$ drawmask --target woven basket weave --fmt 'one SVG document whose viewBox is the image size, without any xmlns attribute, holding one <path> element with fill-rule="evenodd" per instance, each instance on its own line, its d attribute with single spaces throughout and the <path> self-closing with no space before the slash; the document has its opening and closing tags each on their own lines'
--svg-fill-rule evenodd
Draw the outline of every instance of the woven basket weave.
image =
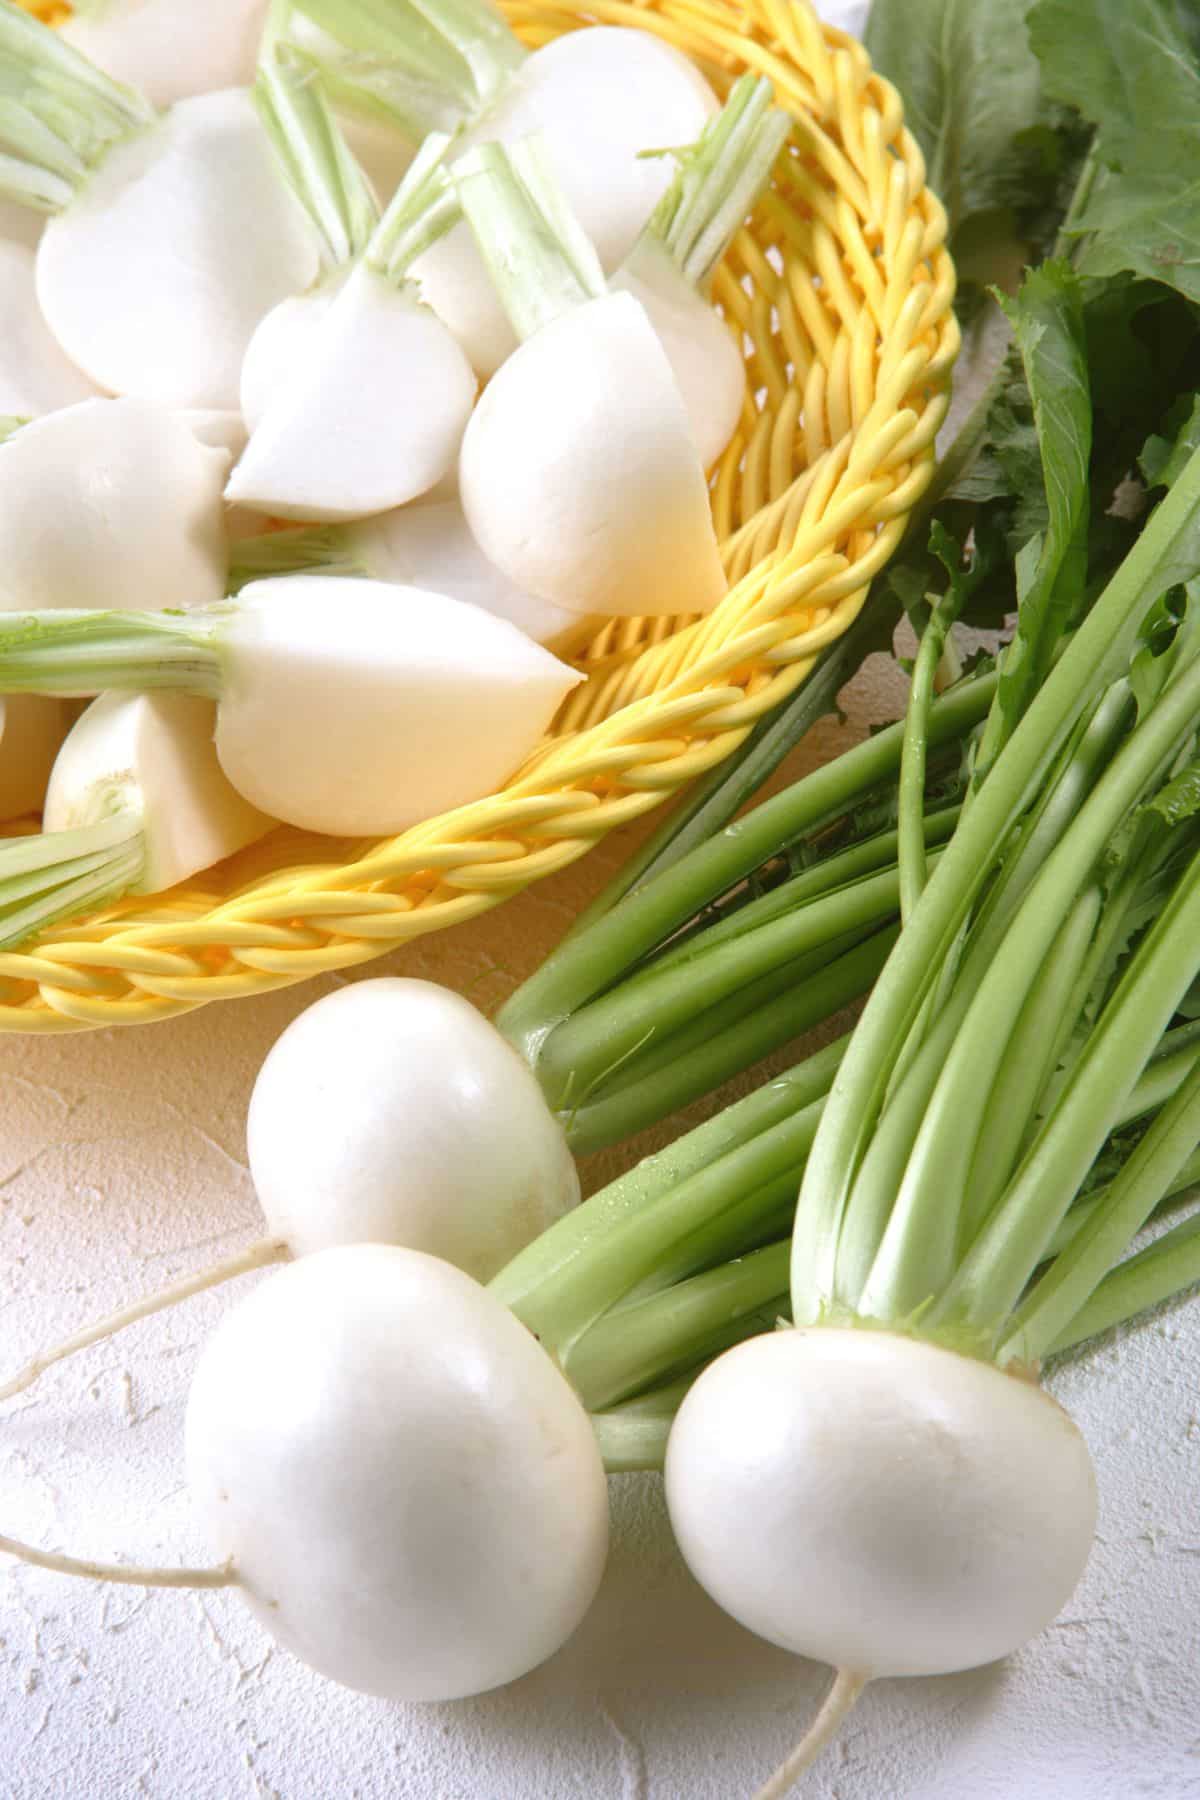
<svg viewBox="0 0 1200 1800">
<path fill-rule="evenodd" d="M 707 619 L 622 619 L 605 626 L 576 659 L 589 678 L 566 702 L 547 741 L 501 792 L 387 840 L 345 842 L 281 829 L 253 849 L 167 895 L 132 899 L 45 932 L 17 952 L 0 953 L 0 1030 L 63 1031 L 161 1019 L 210 1001 L 254 994 L 363 962 L 423 933 L 467 920 L 581 856 L 602 834 L 638 816 L 732 752 L 758 717 L 800 684 L 819 652 L 852 622 L 928 480 L 958 340 L 943 210 L 924 185 L 924 161 L 904 126 L 897 93 L 872 71 L 862 45 L 819 23 L 805 0 L 597 0 L 585 14 L 564 4 L 502 0 L 504 14 L 530 47 L 585 22 L 634 25 L 656 33 L 691 56 L 722 95 L 745 70 L 768 76 L 795 125 L 772 185 L 718 272 L 714 298 L 746 347 L 749 395 L 740 429 L 712 479 L 712 499 L 732 589 Z"/>
</svg>

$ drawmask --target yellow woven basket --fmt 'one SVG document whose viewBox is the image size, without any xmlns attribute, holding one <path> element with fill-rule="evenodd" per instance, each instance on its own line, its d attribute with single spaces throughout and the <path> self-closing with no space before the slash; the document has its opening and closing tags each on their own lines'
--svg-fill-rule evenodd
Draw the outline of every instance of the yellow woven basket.
<svg viewBox="0 0 1200 1800">
<path fill-rule="evenodd" d="M 17 952 L 0 954 L 0 1030 L 64 1031 L 162 1019 L 210 1001 L 252 995 L 369 960 L 423 933 L 468 920 L 583 854 L 602 834 L 642 814 L 733 751 L 759 716 L 799 685 L 819 652 L 850 625 L 928 480 L 958 340 L 943 209 L 924 185 L 924 165 L 893 88 L 875 74 L 861 45 L 819 22 L 805 0 L 598 0 L 585 12 L 551 0 L 500 0 L 511 25 L 531 47 L 587 22 L 633 25 L 657 34 L 691 56 L 722 95 L 745 70 L 768 76 L 795 125 L 771 187 L 719 270 L 714 297 L 747 350 L 748 400 L 739 431 L 712 479 L 713 507 L 732 585 L 709 618 L 615 620 L 599 632 L 576 660 L 590 679 L 566 702 L 547 741 L 501 792 L 390 839 L 348 843 L 281 829 L 253 849 L 167 895 L 132 899 L 43 933 Z"/>
</svg>

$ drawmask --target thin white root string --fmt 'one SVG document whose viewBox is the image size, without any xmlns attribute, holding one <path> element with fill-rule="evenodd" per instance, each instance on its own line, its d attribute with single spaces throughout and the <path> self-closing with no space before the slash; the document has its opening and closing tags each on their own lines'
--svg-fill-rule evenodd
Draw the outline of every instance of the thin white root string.
<svg viewBox="0 0 1200 1800">
<path fill-rule="evenodd" d="M 39 1549 L 16 1539 L 0 1534 L 0 1552 L 13 1556 L 22 1561 L 54 1572 L 136 1586 L 205 1589 L 221 1588 L 239 1584 L 232 1560 L 212 1568 L 158 1568 L 146 1566 L 110 1564 Z"/>
<path fill-rule="evenodd" d="M 816 1759 L 833 1738 L 857 1702 L 870 1679 L 869 1675 L 839 1668 L 823 1704 L 805 1736 L 767 1783 L 758 1790 L 754 1800 L 783 1800 L 792 1790 L 797 1779 Z"/>
<path fill-rule="evenodd" d="M 132 1324 L 237 1276 L 289 1258 L 288 1246 L 277 1240 L 265 1240 L 236 1256 L 176 1283 L 111 1315 L 65 1340 L 54 1348 L 40 1353 L 14 1378 L 0 1386 L 0 1403 L 26 1390 L 50 1367 L 75 1353 L 107 1339 Z"/>
</svg>

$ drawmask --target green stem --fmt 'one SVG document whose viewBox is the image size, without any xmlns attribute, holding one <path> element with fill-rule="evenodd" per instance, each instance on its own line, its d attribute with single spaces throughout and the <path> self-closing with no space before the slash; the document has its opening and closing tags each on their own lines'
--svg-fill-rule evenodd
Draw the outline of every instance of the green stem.
<svg viewBox="0 0 1200 1800">
<path fill-rule="evenodd" d="M 367 246 L 364 259 L 396 287 L 403 285 L 411 264 L 450 230 L 462 214 L 455 188 L 444 164 L 452 140 L 444 134 L 431 133 L 422 145 Z"/>
<path fill-rule="evenodd" d="M 1200 1284 L 1200 1213 L 1196 1213 L 1113 1271 L 1100 1284 L 1091 1297 L 1051 1345 L 1047 1354 L 1058 1355 Z"/>
<path fill-rule="evenodd" d="M 253 93 L 256 108 L 292 192 L 308 214 L 320 238 L 325 270 L 344 269 L 364 251 L 378 221 L 378 210 L 367 178 L 349 149 L 320 87 L 312 80 L 308 65 L 287 42 L 280 42 L 261 58 Z"/>
<path fill-rule="evenodd" d="M 216 645 L 220 626 L 233 615 L 234 608 L 225 603 L 186 614 L 139 612 L 53 610 L 0 616 L 0 694 L 24 692 L 86 696 L 113 689 L 177 689 L 216 699 L 221 689 L 221 665 Z"/>
<path fill-rule="evenodd" d="M 607 996 L 573 1014 L 548 1038 L 539 1061 L 538 1075 L 551 1106 L 563 1107 L 575 1096 L 586 1095 L 613 1065 L 634 1049 L 669 1034 L 715 1004 L 839 935 L 882 924 L 896 915 L 900 886 L 896 870 L 886 869 L 709 948 L 702 935 L 683 960 L 660 969 L 657 965 L 629 978 Z"/>
<path fill-rule="evenodd" d="M 662 247 L 688 283 L 702 292 L 766 184 L 791 127 L 787 115 L 772 107 L 773 91 L 770 81 L 745 74 L 733 85 L 723 110 L 708 122 L 696 144 L 675 152 L 678 165 L 676 175 L 650 219 L 628 260 L 636 263 L 640 249 L 649 243 Z"/>
<path fill-rule="evenodd" d="M 1040 1261 L 1134 1085 L 1200 965 L 1200 865 L 1197 857 L 1134 957 L 1085 1048 L 1060 1099 L 1016 1175 L 931 1315 L 932 1322 L 950 1320 L 999 1333 Z"/>
<path fill-rule="evenodd" d="M 594 249 L 569 208 L 538 139 L 529 139 L 511 149 L 497 143 L 480 144 L 460 158 L 455 166 L 457 195 L 497 294 L 519 338 L 527 339 L 552 320 L 606 291 L 603 273 Z"/>
<path fill-rule="evenodd" d="M 251 582 L 274 577 L 316 571 L 326 574 L 364 576 L 370 572 L 355 555 L 353 540 L 342 525 L 304 526 L 264 533 L 253 538 L 239 540 L 231 546 L 231 565 L 228 580 L 229 594 L 236 595 Z"/>
<path fill-rule="evenodd" d="M 1047 1249 L 1047 1263 L 1060 1255 L 1107 1202 L 1111 1191 L 1112 1183 L 1091 1192 L 1076 1201 L 1057 1229 Z M 1200 1150 L 1196 1150 L 1188 1158 L 1168 1184 L 1155 1210 L 1159 1211 L 1179 1201 L 1200 1183 Z"/>
<path fill-rule="evenodd" d="M 760 790 L 782 762 L 821 718 L 835 709 L 838 695 L 870 652 L 885 647 L 900 611 L 895 605 L 873 595 L 850 628 L 826 649 L 803 684 L 760 721 L 736 752 L 690 788 L 684 798 L 573 923 L 562 943 L 577 939 L 628 896 L 650 885 L 656 877 L 714 838 Z"/>
<path fill-rule="evenodd" d="M 390 121 L 418 143 L 431 131 L 452 131 L 475 122 L 500 97 L 527 56 L 522 46 L 486 0 L 297 0 L 296 8 L 325 35 L 314 44 L 305 44 L 336 98 Z"/>
<path fill-rule="evenodd" d="M 997 1354 L 998 1360 L 1039 1361 L 1060 1338 L 1128 1248 L 1133 1239 L 1159 1205 L 1200 1141 L 1200 1064 L 1146 1133 L 1081 1230 L 1039 1279 L 1011 1319 Z"/>
<path fill-rule="evenodd" d="M 102 905 L 129 892 L 143 878 L 145 853 L 140 814 L 133 810 L 122 810 L 92 825 L 71 830 L 9 840 L 0 845 L 0 949 L 15 946 L 61 920 Z"/>
<path fill-rule="evenodd" d="M 1009 1181 L 1029 1134 L 1030 1126 L 1055 1069 L 1062 1032 L 1075 1026 L 1079 1005 L 1074 998 L 1080 968 L 1085 960 L 1101 914 L 1102 896 L 1098 887 L 1084 892 L 1068 913 L 1022 1010 L 983 1117 L 961 1214 L 960 1249 L 971 1241 Z"/>
<path fill-rule="evenodd" d="M 580 1105 L 565 1122 L 568 1140 L 578 1155 L 620 1141 L 708 1093 L 806 1031 L 836 1015 L 868 991 L 896 942 L 897 928 L 891 927 L 874 933 L 794 989 L 786 987 L 786 969 L 771 979 L 784 990 L 756 1005 L 749 1014 L 710 1040 L 666 1061 L 665 1066 L 648 1077 L 631 1078 L 626 1086 Z"/>
<path fill-rule="evenodd" d="M 725 1216 L 740 1208 L 739 1229 L 750 1229 L 743 1205 L 749 1193 L 763 1195 L 764 1217 L 773 1217 L 777 1199 L 768 1185 L 792 1172 L 808 1153 L 823 1100 L 843 1049 L 836 1043 L 707 1123 L 591 1198 L 545 1232 L 492 1280 L 491 1291 L 533 1330 L 552 1353 L 561 1355 L 582 1332 L 638 1287 Z"/>
<path fill-rule="evenodd" d="M 925 800 L 929 718 L 934 696 L 935 679 L 950 629 L 957 614 L 962 589 L 954 581 L 935 607 L 922 637 L 914 667 L 904 727 L 898 793 L 898 836 L 899 902 L 902 921 L 906 922 L 915 908 L 928 878 L 925 825 Z"/>
<path fill-rule="evenodd" d="M 157 116 L 147 102 L 131 89 L 113 81 L 53 31 L 19 7 L 5 3 L 0 12 L 0 194 L 39 210 L 54 212 L 69 204 L 110 149 L 152 127 Z"/>
<path fill-rule="evenodd" d="M 536 1071 L 541 1049 L 554 1027 L 608 986 L 716 898 L 750 876 L 761 864 L 824 822 L 839 817 L 862 796 L 896 776 L 904 728 L 893 725 L 816 770 L 667 867 L 583 933 L 566 940 L 498 1013 L 495 1022 Z M 941 697 L 931 710 L 929 742 L 938 745 L 960 738 L 985 716 L 996 678 L 987 675 Z"/>
<path fill-rule="evenodd" d="M 985 1111 L 1033 984 L 1046 978 L 1045 965 L 1050 948 L 1112 835 L 1132 809 L 1166 757 L 1190 732 L 1200 701 L 1200 664 L 1194 664 L 1169 690 L 1115 758 L 1029 888 L 998 953 L 981 980 L 925 1112 L 877 1258 L 861 1300 L 862 1308 L 877 1318 L 905 1317 L 952 1280 L 961 1239 L 961 1216 Z M 942 860 L 943 868 L 975 818 L 989 786 L 986 782 Z M 1141 1062 L 1147 1060 L 1170 1017 L 1160 1022 Z M 970 1322 L 979 1324 L 974 1303 L 969 1309 Z"/>
<path fill-rule="evenodd" d="M 786 1239 L 649 1297 L 623 1305 L 606 1314 L 573 1344 L 562 1360 L 562 1368 L 590 1411 L 613 1405 L 647 1385 L 717 1354 L 750 1333 L 771 1329 L 787 1301 L 789 1244 Z"/>
<path fill-rule="evenodd" d="M 652 1471 L 661 1473 L 671 1426 L 676 1413 L 695 1377 L 694 1372 L 615 1408 L 592 1415 L 592 1423 L 606 1471 L 612 1473 Z"/>
<path fill-rule="evenodd" d="M 877 1121 L 895 1062 L 976 898 L 991 871 L 993 854 L 1037 789 L 1048 761 L 1055 756 L 1084 713 L 1125 664 L 1143 614 L 1166 589 L 1200 569 L 1200 455 L 1197 451 L 1145 527 L 1140 538 L 1046 678 L 956 832 L 868 1002 L 830 1098 L 802 1188 L 794 1244 L 794 1309 L 797 1320 L 817 1320 L 833 1297 L 838 1235 L 856 1172 Z"/>
</svg>

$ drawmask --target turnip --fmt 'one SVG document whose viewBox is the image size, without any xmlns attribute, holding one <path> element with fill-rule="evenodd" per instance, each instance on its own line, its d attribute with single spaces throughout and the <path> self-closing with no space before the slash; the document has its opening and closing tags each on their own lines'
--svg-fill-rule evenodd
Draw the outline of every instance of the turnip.
<svg viewBox="0 0 1200 1800">
<path fill-rule="evenodd" d="M 599 1585 L 607 1552 L 608 1508 L 604 1470 L 586 1412 L 530 1333 L 470 1277 L 431 1256 L 390 1246 L 363 1245 L 321 1252 L 276 1273 L 228 1314 L 206 1347 L 192 1384 L 185 1427 L 188 1477 L 198 1511 L 222 1562 L 209 1570 L 138 1570 L 49 1554 L 0 1537 L 0 1548 L 56 1570 L 152 1584 L 237 1587 L 271 1636 L 320 1672 L 348 1686 L 394 1700 L 447 1700 L 480 1693 L 518 1678 L 553 1654 L 578 1626 Z"/>
<path fill-rule="evenodd" d="M 764 186 L 789 131 L 788 115 L 771 108 L 771 83 L 745 76 L 735 85 L 722 112 L 708 124 L 696 145 L 676 153 L 679 164 L 676 176 L 632 250 L 609 281 L 610 288 L 629 292 L 639 301 L 659 336 L 686 404 L 696 442 L 706 469 L 716 462 L 734 433 L 745 401 L 745 364 L 738 341 L 707 301 L 712 274 Z"/>
<path fill-rule="evenodd" d="M 41 319 L 36 297 L 34 253 L 30 248 L 0 239 L 0 413 L 32 418 L 87 399 L 96 393 L 94 385 L 67 359 Z"/>
<path fill-rule="evenodd" d="M 0 691 L 87 693 L 109 688 L 175 688 L 217 700 L 216 753 L 228 779 L 253 805 L 288 823 L 341 835 L 389 833 L 491 793 L 537 744 L 562 699 L 581 677 L 504 621 L 440 595 L 347 577 L 312 575 L 254 582 L 236 600 L 185 615 L 66 612 L 0 620 Z"/>
<path fill-rule="evenodd" d="M 11 946 L 50 923 L 129 893 L 157 893 L 228 857 L 269 830 L 274 822 L 243 801 L 222 775 L 212 745 L 213 709 L 210 702 L 178 694 L 132 695 L 109 694 L 95 701 L 74 724 L 57 753 L 45 792 L 42 835 L 0 841 L 0 945 Z"/>
<path fill-rule="evenodd" d="M 481 1281 L 489 1279 L 548 1225 L 578 1204 L 580 1182 L 561 1127 L 519 1055 L 465 999 L 428 981 L 383 977 L 355 984 L 318 1000 L 290 1024 L 265 1058 L 252 1094 L 247 1126 L 250 1171 L 267 1226 L 264 1238 L 230 1258 L 120 1311 L 36 1356 L 19 1376 L 0 1386 L 0 1401 L 24 1390 L 49 1366 L 147 1316 L 267 1263 L 363 1242 L 396 1245 L 441 1257 Z M 176 707 L 202 707 L 205 703 L 175 700 Z M 25 701 L 8 704 L 48 707 L 54 703 Z"/>
<path fill-rule="evenodd" d="M 389 117 L 418 140 L 428 132 L 464 128 L 455 150 L 492 140 L 511 144 L 537 131 L 547 138 L 551 165 L 606 271 L 617 268 L 671 181 L 670 161 L 642 154 L 694 142 L 719 105 L 697 68 L 660 37 L 633 28 L 601 26 L 572 31 L 528 55 L 484 0 L 375 0 L 351 6 L 344 0 L 305 0 L 298 10 L 321 28 L 317 36 L 299 34 L 332 86 L 331 91 Z M 426 301 L 454 332 L 481 377 L 491 376 L 516 346 L 511 325 L 484 275 L 470 233 L 460 224 L 411 265 Z"/>
<path fill-rule="evenodd" d="M 459 470 L 463 510 L 484 554 L 516 584 L 546 601 L 577 611 L 630 615 L 708 611 L 727 590 L 700 455 L 668 357 L 642 307 L 629 293 L 607 293 L 596 256 L 557 192 L 538 147 L 526 144 L 511 154 L 489 143 L 458 162 L 458 195 L 523 344 L 489 383 L 464 434 Z"/>
<path fill-rule="evenodd" d="M 178 407 L 235 408 L 242 357 L 255 326 L 277 301 L 310 285 L 317 272 L 317 244 L 302 210 L 279 178 L 248 92 L 236 89 L 192 97 L 159 116 L 142 97 L 110 80 L 52 31 L 6 0 L 0 0 L 0 77 L 10 94 L 0 126 L 0 192 L 52 215 L 37 250 L 37 295 L 46 323 L 67 356 L 100 388 Z"/>
<path fill-rule="evenodd" d="M 27 696 L 15 696 L 0 702 L 0 822 L 16 819 L 41 810 L 51 769 L 68 726 L 67 710 L 60 702 Z"/>
<path fill-rule="evenodd" d="M 187 418 L 139 400 L 89 399 L 29 422 L 0 442 L 0 609 L 105 606 L 130 610 L 210 603 L 226 593 L 229 555 L 222 493 L 230 458 L 227 452 L 200 441 Z"/>
<path fill-rule="evenodd" d="M 190 96 L 249 84 L 253 79 L 267 0 L 210 0 L 202 8 L 192 0 L 73 0 L 72 13 L 59 27 L 65 39 L 113 79 L 140 90 L 153 105 L 164 108 Z"/>
<path fill-rule="evenodd" d="M 376 580 L 442 593 L 510 621 L 528 637 L 566 656 L 603 623 L 540 600 L 516 586 L 488 561 L 468 527 L 458 495 L 447 495 L 441 486 L 418 501 L 353 524 L 316 529 L 273 532 L 239 548 L 233 578 L 239 585 L 260 575 L 326 568 L 338 572 L 361 572 Z"/>
<path fill-rule="evenodd" d="M 272 315 L 267 346 L 253 349 L 245 401 L 254 419 L 250 441 L 230 480 L 226 497 L 277 516 L 322 520 L 355 519 L 400 505 L 433 488 L 454 464 L 475 396 L 476 378 L 461 348 L 406 275 L 416 252 L 446 230 L 458 212 L 441 162 L 447 140 L 432 137 L 423 147 L 362 254 L 348 272 L 335 267 L 314 319 L 312 302 L 297 302 L 282 321 Z"/>
</svg>

